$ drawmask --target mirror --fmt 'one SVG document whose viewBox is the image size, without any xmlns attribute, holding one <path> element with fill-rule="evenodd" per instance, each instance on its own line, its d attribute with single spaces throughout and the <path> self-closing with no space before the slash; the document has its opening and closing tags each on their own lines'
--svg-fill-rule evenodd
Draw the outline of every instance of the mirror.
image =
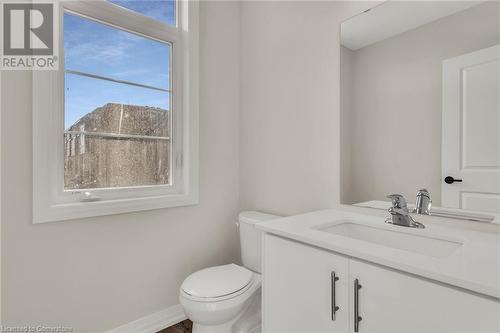
<svg viewBox="0 0 500 333">
<path fill-rule="evenodd" d="M 342 23 L 341 30 L 341 203 L 385 209 L 392 205 L 386 195 L 397 193 L 405 196 L 409 204 L 415 205 L 417 190 L 428 189 L 432 199 L 432 215 L 461 217 L 486 221 L 500 212 L 500 1 L 387 1 Z"/>
</svg>

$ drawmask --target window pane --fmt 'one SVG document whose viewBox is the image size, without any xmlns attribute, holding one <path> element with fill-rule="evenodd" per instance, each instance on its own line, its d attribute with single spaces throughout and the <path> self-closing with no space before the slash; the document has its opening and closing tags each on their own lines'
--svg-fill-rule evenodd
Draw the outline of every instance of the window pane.
<svg viewBox="0 0 500 333">
<path fill-rule="evenodd" d="M 79 131 L 139 135 L 168 137 L 170 125 L 169 118 L 169 93 L 141 87 L 109 81 L 91 78 L 84 76 L 66 73 L 65 78 L 65 130 L 70 131 Z"/>
<path fill-rule="evenodd" d="M 141 185 L 164 185 L 169 184 L 169 140 L 147 139 L 113 138 L 96 136 L 65 134 L 65 172 L 64 177 L 66 190 L 77 189 L 89 189 L 136 186 Z"/>
<path fill-rule="evenodd" d="M 107 77 L 119 80 L 123 80 L 164 89 L 170 89 L 170 45 L 146 38 L 74 15 L 66 13 L 64 17 L 64 39 L 65 69 L 79 71 Z"/>
<path fill-rule="evenodd" d="M 159 42 L 133 34 L 71 14 L 65 14 L 64 30 L 65 62 L 65 83 L 64 186 L 65 190 L 162 185 L 169 185 L 171 144 L 170 138 L 171 128 L 170 57 L 171 45 Z"/>
<path fill-rule="evenodd" d="M 111 2 L 118 5 L 131 10 L 142 14 L 160 21 L 167 24 L 174 26 L 176 25 L 176 0 L 108 0 Z"/>
</svg>

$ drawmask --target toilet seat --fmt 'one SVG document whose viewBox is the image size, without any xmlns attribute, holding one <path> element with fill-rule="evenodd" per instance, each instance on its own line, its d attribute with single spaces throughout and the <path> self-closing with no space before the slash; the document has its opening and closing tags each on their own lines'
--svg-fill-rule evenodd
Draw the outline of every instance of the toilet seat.
<svg viewBox="0 0 500 333">
<path fill-rule="evenodd" d="M 183 296 L 188 299 L 199 302 L 218 302 L 236 297 L 244 293 L 253 286 L 257 282 L 254 273 L 243 267 L 233 264 L 217 266 L 204 269 L 190 275 L 184 282 L 181 287 L 181 291 Z"/>
</svg>

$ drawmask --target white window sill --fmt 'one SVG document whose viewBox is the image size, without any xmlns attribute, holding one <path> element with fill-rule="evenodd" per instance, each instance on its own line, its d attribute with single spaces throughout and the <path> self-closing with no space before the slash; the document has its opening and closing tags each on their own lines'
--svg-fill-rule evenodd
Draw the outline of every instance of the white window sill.
<svg viewBox="0 0 500 333">
<path fill-rule="evenodd" d="M 35 205 L 33 215 L 33 224 L 43 223 L 63 221 L 73 219 L 77 219 L 118 214 L 157 209 L 194 205 L 198 204 L 198 194 L 170 194 L 161 196 L 108 200 L 88 202 L 75 202 L 49 205 L 46 203 L 42 203 Z"/>
</svg>

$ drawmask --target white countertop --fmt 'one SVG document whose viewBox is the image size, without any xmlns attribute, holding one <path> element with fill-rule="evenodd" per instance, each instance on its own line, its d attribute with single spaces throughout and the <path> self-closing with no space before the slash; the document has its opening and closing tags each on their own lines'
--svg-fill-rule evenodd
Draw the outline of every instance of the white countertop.
<svg viewBox="0 0 500 333">
<path fill-rule="evenodd" d="M 260 223 L 256 227 L 266 232 L 312 245 L 352 257 L 375 263 L 465 289 L 495 298 L 500 299 L 500 234 L 466 230 L 452 227 L 427 224 L 425 229 L 416 229 L 390 225 L 385 223 L 382 217 L 337 210 L 324 210 Z M 398 249 L 352 238 L 338 235 L 315 229 L 321 225 L 333 225 L 342 221 L 351 220 L 364 225 L 424 236 L 453 240 L 463 243 L 461 247 L 449 256 L 441 258 Z"/>
</svg>

